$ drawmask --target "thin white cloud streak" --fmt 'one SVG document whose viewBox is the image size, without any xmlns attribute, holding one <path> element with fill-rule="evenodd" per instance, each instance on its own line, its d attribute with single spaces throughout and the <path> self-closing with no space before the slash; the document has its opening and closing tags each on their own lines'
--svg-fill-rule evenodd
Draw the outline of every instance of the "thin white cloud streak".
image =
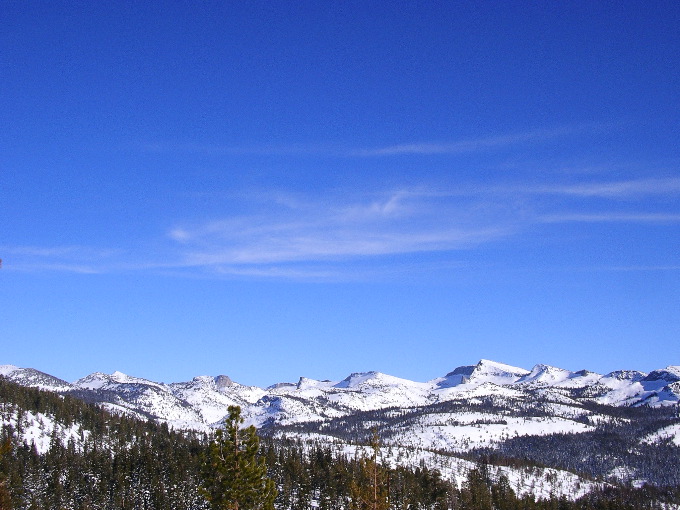
<svg viewBox="0 0 680 510">
<path fill-rule="evenodd" d="M 122 249 L 95 248 L 83 245 L 51 246 L 50 247 L 40 246 L 17 245 L 15 246 L 5 245 L 0 247 L 2 253 L 26 257 L 39 257 L 50 258 L 67 257 L 89 259 L 97 258 L 102 259 L 115 256 L 121 253 Z"/>
<path fill-rule="evenodd" d="M 572 223 L 576 222 L 585 223 L 612 223 L 616 222 L 623 223 L 656 223 L 661 224 L 676 223 L 680 223 L 680 214 L 652 213 L 630 213 L 610 212 L 608 213 L 571 213 L 544 215 L 539 217 L 538 221 L 542 223 Z"/>
<path fill-rule="evenodd" d="M 598 270 L 610 271 L 615 272 L 669 272 L 680 271 L 680 265 L 669 265 L 665 266 L 616 266 L 595 268 Z"/>
<path fill-rule="evenodd" d="M 549 185 L 520 188 L 508 188 L 508 191 L 522 192 L 536 194 L 546 194 L 585 197 L 614 198 L 634 198 L 652 195 L 674 195 L 680 193 L 680 178 L 657 178 L 655 179 L 627 180 L 604 182 L 583 183 L 567 185 Z"/>
<path fill-rule="evenodd" d="M 91 255 L 94 251 L 80 246 L 64 246 L 50 247 L 28 246 L 1 246 L 2 253 L 14 255 L 33 257 L 47 257 L 45 258 L 57 257 L 72 256 L 86 252 Z"/>
<path fill-rule="evenodd" d="M 24 272 L 60 272 L 91 275 L 98 274 L 102 274 L 106 272 L 104 268 L 97 267 L 86 265 L 81 265 L 65 263 L 35 263 L 23 264 L 21 263 L 17 265 L 11 263 L 7 265 L 7 270 L 14 270 Z"/>
<path fill-rule="evenodd" d="M 36 272 L 43 271 L 53 271 L 83 274 L 98 274 L 107 272 L 107 265 L 118 259 L 123 254 L 121 249 L 104 249 L 79 245 L 65 246 L 30 246 L 22 245 L 13 246 L 5 245 L 0 247 L 0 252 L 3 256 L 3 268 L 9 271 Z"/>
<path fill-rule="evenodd" d="M 510 235 L 515 231 L 512 222 L 500 220 L 508 215 L 496 210 L 479 213 L 472 204 L 463 205 L 408 192 L 394 192 L 377 199 L 321 202 L 306 200 L 302 197 L 259 203 L 263 208 L 260 213 L 191 225 L 181 225 L 169 230 L 166 237 L 169 243 L 164 250 L 144 251 L 138 245 L 116 250 L 97 249 L 81 246 L 42 247 L 38 246 L 5 246 L 3 252 L 7 269 L 26 271 L 52 271 L 97 274 L 148 271 L 207 271 L 215 274 L 250 277 L 301 279 L 341 279 L 341 275 L 356 272 L 356 264 L 381 257 L 417 253 L 429 253 L 465 249 Z M 375 271 L 375 267 L 367 267 L 366 272 Z"/>
<path fill-rule="evenodd" d="M 459 271 L 471 266 L 467 263 L 449 260 L 444 263 L 440 262 L 434 262 L 426 264 L 413 262 L 409 263 L 395 262 L 390 264 L 378 263 L 368 264 L 354 262 L 350 264 L 339 263 L 331 261 L 304 263 L 261 265 L 249 265 L 221 264 L 214 267 L 212 273 L 221 276 L 266 279 L 280 279 L 313 282 L 329 282 L 370 281 L 397 278 L 403 279 L 416 278 L 425 274 L 442 271 Z"/>
<path fill-rule="evenodd" d="M 501 228 L 482 228 L 475 230 L 444 230 L 419 234 L 415 233 L 345 232 L 323 232 L 316 230 L 309 232 L 301 232 L 287 238 L 270 236 L 253 240 L 239 246 L 203 251 L 190 251 L 186 260 L 189 265 L 250 264 L 266 264 L 317 261 L 404 254 L 409 253 L 442 251 L 466 248 L 470 246 L 508 235 L 508 231 Z"/>
<path fill-rule="evenodd" d="M 246 266 L 220 265 L 214 270 L 218 274 L 228 276 L 287 279 L 303 280 L 316 280 L 323 281 L 341 279 L 342 273 L 332 269 L 321 269 L 307 267 L 297 268 L 270 266 Z"/>
<path fill-rule="evenodd" d="M 257 144 L 241 146 L 221 144 L 163 142 L 147 143 L 141 146 L 143 151 L 155 153 L 191 153 L 217 157 L 222 156 L 256 155 L 265 156 L 306 156 L 359 157 L 372 157 L 402 155 L 434 155 L 447 154 L 452 155 L 482 151 L 531 143 L 540 143 L 552 139 L 576 134 L 593 133 L 614 127 L 610 124 L 584 124 L 572 126 L 566 126 L 550 129 L 539 129 L 496 136 L 448 141 L 406 143 L 370 148 L 355 148 L 329 143 L 293 143 L 285 145 Z"/>
<path fill-rule="evenodd" d="M 446 142 L 431 142 L 409 143 L 353 151 L 351 155 L 369 157 L 403 155 L 440 155 L 444 154 L 453 155 L 480 151 L 529 143 L 539 143 L 547 140 L 581 132 L 587 129 L 591 130 L 596 126 L 582 126 L 578 127 L 565 127 L 548 130 L 535 130 L 498 136 Z"/>
<path fill-rule="evenodd" d="M 637 179 L 597 182 L 541 184 L 466 185 L 462 184 L 451 190 L 439 190 L 425 189 L 405 190 L 400 192 L 401 197 L 446 198 L 467 197 L 482 200 L 503 200 L 497 196 L 507 195 L 518 196 L 557 196 L 581 198 L 632 200 L 653 196 L 671 196 L 680 195 L 680 178 L 676 177 L 663 178 Z"/>
</svg>

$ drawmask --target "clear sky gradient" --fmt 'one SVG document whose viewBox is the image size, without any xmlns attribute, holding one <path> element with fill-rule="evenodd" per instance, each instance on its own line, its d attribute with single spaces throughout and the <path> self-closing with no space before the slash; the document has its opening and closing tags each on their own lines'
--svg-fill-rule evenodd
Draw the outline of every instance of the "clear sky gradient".
<svg viewBox="0 0 680 510">
<path fill-rule="evenodd" d="M 143 2 L 7 1 L 0 5 L 0 334 L 3 363 L 36 368 L 71 381 L 95 371 L 126 373 L 168 383 L 204 374 L 227 374 L 240 383 L 263 386 L 300 377 L 340 379 L 355 371 L 375 370 L 423 382 L 484 358 L 529 368 L 538 363 L 603 372 L 625 368 L 647 371 L 680 363 L 680 4 L 675 1 L 588 2 L 318 2 Z"/>
</svg>

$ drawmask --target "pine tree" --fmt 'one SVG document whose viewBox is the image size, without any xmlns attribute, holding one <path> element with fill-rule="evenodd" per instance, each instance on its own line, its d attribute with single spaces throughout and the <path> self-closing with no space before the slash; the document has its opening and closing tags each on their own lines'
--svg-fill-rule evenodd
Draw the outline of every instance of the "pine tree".
<svg viewBox="0 0 680 510">
<path fill-rule="evenodd" d="M 380 448 L 380 440 L 376 429 L 374 428 L 370 444 L 372 450 L 372 454 L 370 458 L 364 458 L 360 460 L 358 476 L 353 480 L 351 488 L 352 504 L 352 508 L 358 510 L 387 510 L 389 507 L 389 483 L 388 474 L 384 468 L 378 464 L 378 456 Z"/>
<path fill-rule="evenodd" d="M 258 457 L 259 439 L 253 426 L 241 430 L 240 426 L 244 421 L 241 415 L 241 409 L 237 406 L 229 406 L 229 414 L 224 431 L 218 430 L 214 441 L 210 444 L 202 466 L 202 492 L 214 510 L 273 510 L 276 493 L 274 482 L 267 477 L 266 459 Z"/>
<path fill-rule="evenodd" d="M 11 497 L 7 485 L 7 480 L 5 473 L 3 460 L 11 454 L 11 443 L 8 437 L 0 445 L 0 510 L 8 510 L 12 508 Z"/>
<path fill-rule="evenodd" d="M 499 510 L 512 510 L 515 506 L 516 497 L 514 492 L 510 485 L 507 475 L 503 474 L 498 479 L 492 486 L 491 489 L 492 500 L 494 509 Z"/>
<path fill-rule="evenodd" d="M 481 464 L 469 471 L 467 480 L 463 485 L 461 493 L 461 508 L 465 510 L 493 510 L 493 505 L 491 493 L 489 487 L 488 468 L 485 464 Z"/>
</svg>

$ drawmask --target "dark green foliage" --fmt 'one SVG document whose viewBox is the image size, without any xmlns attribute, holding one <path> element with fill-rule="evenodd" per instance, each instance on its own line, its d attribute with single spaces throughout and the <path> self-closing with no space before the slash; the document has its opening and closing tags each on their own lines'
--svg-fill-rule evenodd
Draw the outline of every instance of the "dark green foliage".
<svg viewBox="0 0 680 510">
<path fill-rule="evenodd" d="M 5 471 L 8 463 L 3 462 L 4 458 L 11 452 L 11 444 L 8 438 L 0 443 L 0 510 L 10 510 L 12 507 L 12 503 L 10 493 L 7 485 L 8 483 L 7 474 Z"/>
<path fill-rule="evenodd" d="M 598 423 L 593 431 L 575 434 L 561 433 L 542 436 L 521 436 L 509 439 L 493 448 L 476 449 L 469 452 L 470 458 L 489 460 L 494 463 L 551 466 L 571 471 L 590 478 L 604 478 L 621 466 L 625 466 L 631 478 L 648 480 L 658 486 L 680 486 L 680 471 L 675 467 L 680 459 L 680 447 L 668 441 L 651 444 L 641 442 L 640 438 L 669 425 L 680 423 L 672 408 L 618 408 L 589 404 L 590 408 L 602 415 L 608 416 L 609 420 Z"/>
<path fill-rule="evenodd" d="M 351 491 L 352 510 L 387 510 L 389 507 L 389 476 L 386 468 L 379 462 L 380 440 L 377 429 L 373 428 L 370 445 L 371 449 L 371 457 L 364 456 L 358 460 L 358 467 L 350 485 Z"/>
<path fill-rule="evenodd" d="M 275 506 L 279 509 L 301 510 L 311 509 L 312 500 L 317 501 L 321 510 L 347 510 L 351 508 L 373 508 L 374 503 L 380 504 L 389 501 L 389 509 L 419 509 L 445 510 L 451 507 L 450 502 L 455 500 L 457 492 L 452 484 L 442 478 L 438 471 L 419 468 L 412 470 L 401 467 L 390 469 L 379 464 L 377 473 L 373 468 L 374 457 L 356 460 L 332 452 L 331 447 L 319 443 L 305 444 L 290 440 L 274 441 L 270 439 L 263 439 L 265 455 L 269 459 L 273 459 L 273 463 L 269 464 L 270 474 L 279 488 Z M 378 490 L 374 492 L 374 480 L 378 481 Z M 357 492 L 357 488 L 365 490 Z"/>
<path fill-rule="evenodd" d="M 258 448 L 253 429 L 238 430 L 238 441 L 234 441 L 232 425 L 241 425 L 237 416 L 209 449 L 208 437 L 170 431 L 166 426 L 110 414 L 101 409 L 78 400 L 16 385 L 0 378 L 0 422 L 16 423 L 16 429 L 5 425 L 0 432 L 0 444 L 5 445 L 0 456 L 0 510 L 209 510 L 210 504 L 199 490 L 202 470 L 218 452 L 220 440 L 227 451 L 238 442 L 245 457 L 252 459 Z M 320 510 L 349 510 L 358 504 L 356 487 L 373 488 L 373 480 L 379 480 L 390 510 L 532 510 L 640 510 L 663 508 L 663 504 L 680 504 L 680 487 L 609 487 L 572 502 L 565 499 L 538 501 L 529 496 L 517 497 L 505 478 L 491 478 L 486 463 L 522 466 L 541 461 L 540 456 L 519 440 L 522 456 L 504 457 L 498 452 L 477 452 L 477 457 L 486 456 L 472 471 L 460 490 L 450 481 L 423 465 L 415 470 L 399 467 L 390 469 L 381 464 L 376 472 L 378 456 L 357 461 L 339 453 L 326 443 L 304 443 L 283 439 L 261 438 L 259 448 L 259 461 L 244 464 L 243 476 L 221 471 L 225 478 L 241 480 L 240 488 L 263 479 L 264 468 L 278 491 L 274 503 L 275 510 L 311 510 L 313 501 Z M 41 455 L 32 444 L 19 443 L 14 439 L 31 413 L 35 417 L 39 412 L 66 428 L 73 426 L 79 437 L 77 441 L 68 441 L 54 432 L 49 450 Z M 626 427 L 653 427 L 642 419 L 636 422 L 630 419 L 638 411 L 622 409 L 621 414 L 629 419 L 620 424 L 600 427 L 597 432 L 614 434 L 609 446 L 619 448 L 638 433 Z M 532 444 L 548 458 L 551 447 L 559 456 L 560 448 L 552 437 L 544 444 Z M 370 430 L 361 430 L 363 422 L 354 422 L 351 434 L 370 440 Z M 247 498 L 239 503 L 239 510 L 258 507 Z M 677 452 L 668 456 L 676 461 L 668 470 L 677 473 Z M 660 411 L 653 420 L 671 420 Z M 211 494 L 211 485 L 204 482 L 204 489 Z M 583 436 L 587 449 L 590 436 Z M 405 412 L 399 419 L 411 419 Z M 236 508 L 227 504 L 221 508 Z"/>
<path fill-rule="evenodd" d="M 197 492 L 199 455 L 203 447 L 198 437 L 169 431 L 167 427 L 107 413 L 101 409 L 75 399 L 16 385 L 0 378 L 1 421 L 9 422 L 10 415 L 15 417 L 16 429 L 8 426 L 1 428 L 0 441 L 11 441 L 11 451 L 0 458 L 0 473 L 6 473 L 6 486 L 11 496 L 13 508 L 17 510 L 32 509 L 114 510 L 135 509 L 160 510 L 171 509 L 200 510 L 207 509 L 207 503 Z M 65 428 L 72 426 L 78 430 L 79 446 L 53 433 L 48 451 L 40 455 L 33 445 L 15 442 L 15 431 L 20 433 L 28 414 L 49 416 Z"/>
<path fill-rule="evenodd" d="M 462 456 L 470 460 L 490 459 L 495 463 L 516 467 L 523 466 L 555 467 L 568 470 L 590 478 L 605 479 L 618 467 L 627 467 L 632 479 L 644 479 L 657 486 L 680 486 L 680 470 L 674 468 L 680 458 L 680 447 L 669 441 L 658 444 L 641 443 L 641 438 L 669 425 L 680 423 L 677 409 L 672 407 L 652 408 L 615 407 L 586 402 L 574 407 L 575 415 L 587 411 L 577 420 L 596 428 L 593 432 L 539 436 L 522 436 L 511 438 L 490 448 L 470 449 Z M 537 395 L 534 400 L 526 401 L 485 397 L 475 402 L 460 400 L 442 402 L 425 406 L 403 409 L 389 408 L 359 412 L 318 423 L 306 422 L 283 426 L 271 425 L 271 429 L 265 428 L 261 433 L 322 433 L 351 443 L 366 444 L 370 440 L 371 428 L 377 424 L 386 443 L 399 438 L 394 435 L 419 424 L 423 415 L 442 413 L 480 413 L 489 417 L 471 424 L 505 423 L 506 416 L 537 418 L 554 416 L 550 402 Z M 602 419 L 592 421 L 587 414 L 590 410 Z M 464 443 L 458 447 L 466 448 Z"/>
<path fill-rule="evenodd" d="M 236 406 L 230 406 L 228 419 L 225 425 L 225 430 L 217 430 L 215 439 L 209 445 L 202 464 L 202 492 L 214 510 L 273 510 L 273 504 L 276 494 L 273 482 L 267 476 L 266 459 L 258 457 L 259 440 L 254 427 L 240 428 L 243 421 L 240 408 Z"/>
</svg>

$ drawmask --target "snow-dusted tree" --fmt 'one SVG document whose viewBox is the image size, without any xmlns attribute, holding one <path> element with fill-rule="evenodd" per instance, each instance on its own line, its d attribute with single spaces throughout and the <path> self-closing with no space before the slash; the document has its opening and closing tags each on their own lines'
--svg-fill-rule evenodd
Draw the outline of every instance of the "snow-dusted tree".
<svg viewBox="0 0 680 510">
<path fill-rule="evenodd" d="M 224 430 L 218 430 L 215 439 L 210 445 L 202 466 L 202 492 L 214 510 L 273 510 L 276 493 L 274 482 L 267 477 L 267 469 L 264 458 L 258 458 L 259 440 L 254 427 L 240 428 L 243 421 L 240 406 L 229 406 L 229 414 Z"/>
</svg>

